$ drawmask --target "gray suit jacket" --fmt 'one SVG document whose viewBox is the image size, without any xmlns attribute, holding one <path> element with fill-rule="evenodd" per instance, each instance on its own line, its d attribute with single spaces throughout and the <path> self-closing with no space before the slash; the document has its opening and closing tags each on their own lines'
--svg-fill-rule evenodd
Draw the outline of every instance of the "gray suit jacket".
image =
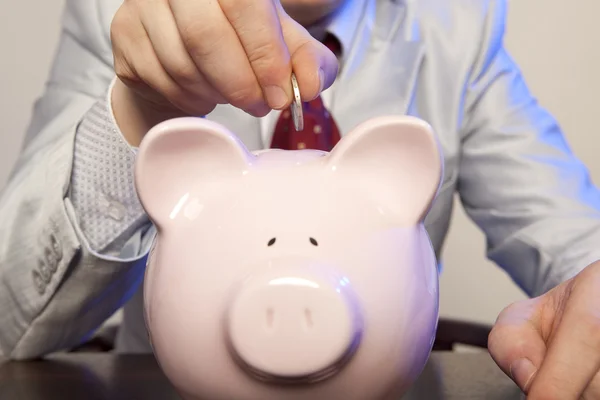
<svg viewBox="0 0 600 400">
<path fill-rule="evenodd" d="M 443 147 L 445 162 L 444 184 L 425 222 L 439 257 L 451 217 L 453 194 L 458 193 L 468 214 L 487 235 L 487 255 L 505 270 L 530 295 L 540 294 L 573 275 L 600 256 L 600 197 L 583 165 L 572 155 L 555 120 L 537 104 L 502 44 L 506 10 L 506 0 L 372 0 L 356 31 L 356 43 L 335 86 L 335 102 L 332 111 L 343 133 L 368 118 L 386 114 L 409 114 L 425 119 L 433 126 Z M 60 43 L 45 93 L 37 103 L 21 156 L 0 198 L 0 353 L 15 359 L 27 358 L 70 347 L 85 339 L 138 289 L 144 270 L 143 256 L 130 260 L 97 258 L 86 246 L 67 196 L 76 127 L 96 100 L 102 97 L 114 75 L 109 32 L 111 20 L 121 1 L 117 0 L 67 0 Z M 229 126 L 252 150 L 264 147 L 257 120 L 239 111 L 222 105 L 208 117 Z M 135 316 L 139 328 L 141 317 L 138 290 Z"/>
</svg>

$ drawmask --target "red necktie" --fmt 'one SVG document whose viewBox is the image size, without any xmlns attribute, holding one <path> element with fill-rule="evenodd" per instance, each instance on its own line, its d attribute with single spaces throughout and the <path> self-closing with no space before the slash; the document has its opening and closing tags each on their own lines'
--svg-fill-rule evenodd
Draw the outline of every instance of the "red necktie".
<svg viewBox="0 0 600 400">
<path fill-rule="evenodd" d="M 304 130 L 296 132 L 293 122 L 290 111 L 286 110 L 282 112 L 280 117 L 276 124 L 271 144 L 271 148 L 275 148 L 287 150 L 306 149 L 315 149 L 325 151 L 330 151 L 340 139 L 340 134 L 337 125 L 324 105 L 320 95 L 317 98 L 309 102 L 303 102 L 304 124 Z M 340 45 L 336 38 L 329 34 L 323 43 L 336 55 L 339 53 Z"/>
</svg>

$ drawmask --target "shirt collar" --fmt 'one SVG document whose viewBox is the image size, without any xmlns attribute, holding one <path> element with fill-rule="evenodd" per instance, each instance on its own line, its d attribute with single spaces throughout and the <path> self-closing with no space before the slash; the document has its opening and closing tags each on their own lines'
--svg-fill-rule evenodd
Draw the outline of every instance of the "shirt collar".
<svg viewBox="0 0 600 400">
<path fill-rule="evenodd" d="M 368 0 L 345 0 L 339 8 L 329 17 L 325 20 L 308 28 L 308 30 L 314 38 L 321 39 L 327 33 L 332 34 L 340 42 L 341 48 L 341 58 L 345 59 L 350 51 L 363 11 Z"/>
</svg>

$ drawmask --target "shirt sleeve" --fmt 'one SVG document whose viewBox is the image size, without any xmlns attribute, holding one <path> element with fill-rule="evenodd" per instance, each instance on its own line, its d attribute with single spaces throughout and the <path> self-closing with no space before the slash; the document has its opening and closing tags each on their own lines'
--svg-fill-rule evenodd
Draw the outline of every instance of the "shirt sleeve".
<svg viewBox="0 0 600 400">
<path fill-rule="evenodd" d="M 502 44 L 506 13 L 506 1 L 494 1 L 484 30 L 480 36 L 483 44 L 475 65 L 466 96 L 465 107 L 468 111 L 463 122 L 458 184 L 460 197 L 465 211 L 486 235 L 488 258 L 504 269 L 529 296 L 536 296 L 575 276 L 591 263 L 600 260 L 600 192 L 594 184 L 586 167 L 572 152 L 558 123 L 552 115 L 541 106 L 529 90 L 519 69 Z"/>
<path fill-rule="evenodd" d="M 144 236 L 148 230 L 150 223 L 139 201 L 134 184 L 134 166 L 137 149 L 127 143 L 117 125 L 112 110 L 110 101 L 112 89 L 115 83 L 114 79 L 105 97 L 96 102 L 78 127 L 75 138 L 73 163 L 69 195 L 81 230 L 90 250 L 100 257 L 134 257 L 148 250 L 149 241 Z"/>
</svg>

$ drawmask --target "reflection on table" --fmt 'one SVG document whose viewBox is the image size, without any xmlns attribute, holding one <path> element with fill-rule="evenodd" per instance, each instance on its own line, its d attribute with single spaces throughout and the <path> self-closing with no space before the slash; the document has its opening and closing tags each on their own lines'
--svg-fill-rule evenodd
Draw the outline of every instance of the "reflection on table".
<svg viewBox="0 0 600 400">
<path fill-rule="evenodd" d="M 180 399 L 161 371 L 152 355 L 115 355 L 108 353 L 73 353 L 50 356 L 44 360 L 28 362 L 7 362 L 0 364 L 0 399 L 15 400 L 81 400 L 176 400 Z M 508 400 L 524 398 L 516 386 L 496 365 L 487 352 L 481 351 L 467 353 L 445 351 L 433 353 L 424 371 L 410 392 L 403 400 L 466 400 L 471 399 L 494 400 Z"/>
</svg>

